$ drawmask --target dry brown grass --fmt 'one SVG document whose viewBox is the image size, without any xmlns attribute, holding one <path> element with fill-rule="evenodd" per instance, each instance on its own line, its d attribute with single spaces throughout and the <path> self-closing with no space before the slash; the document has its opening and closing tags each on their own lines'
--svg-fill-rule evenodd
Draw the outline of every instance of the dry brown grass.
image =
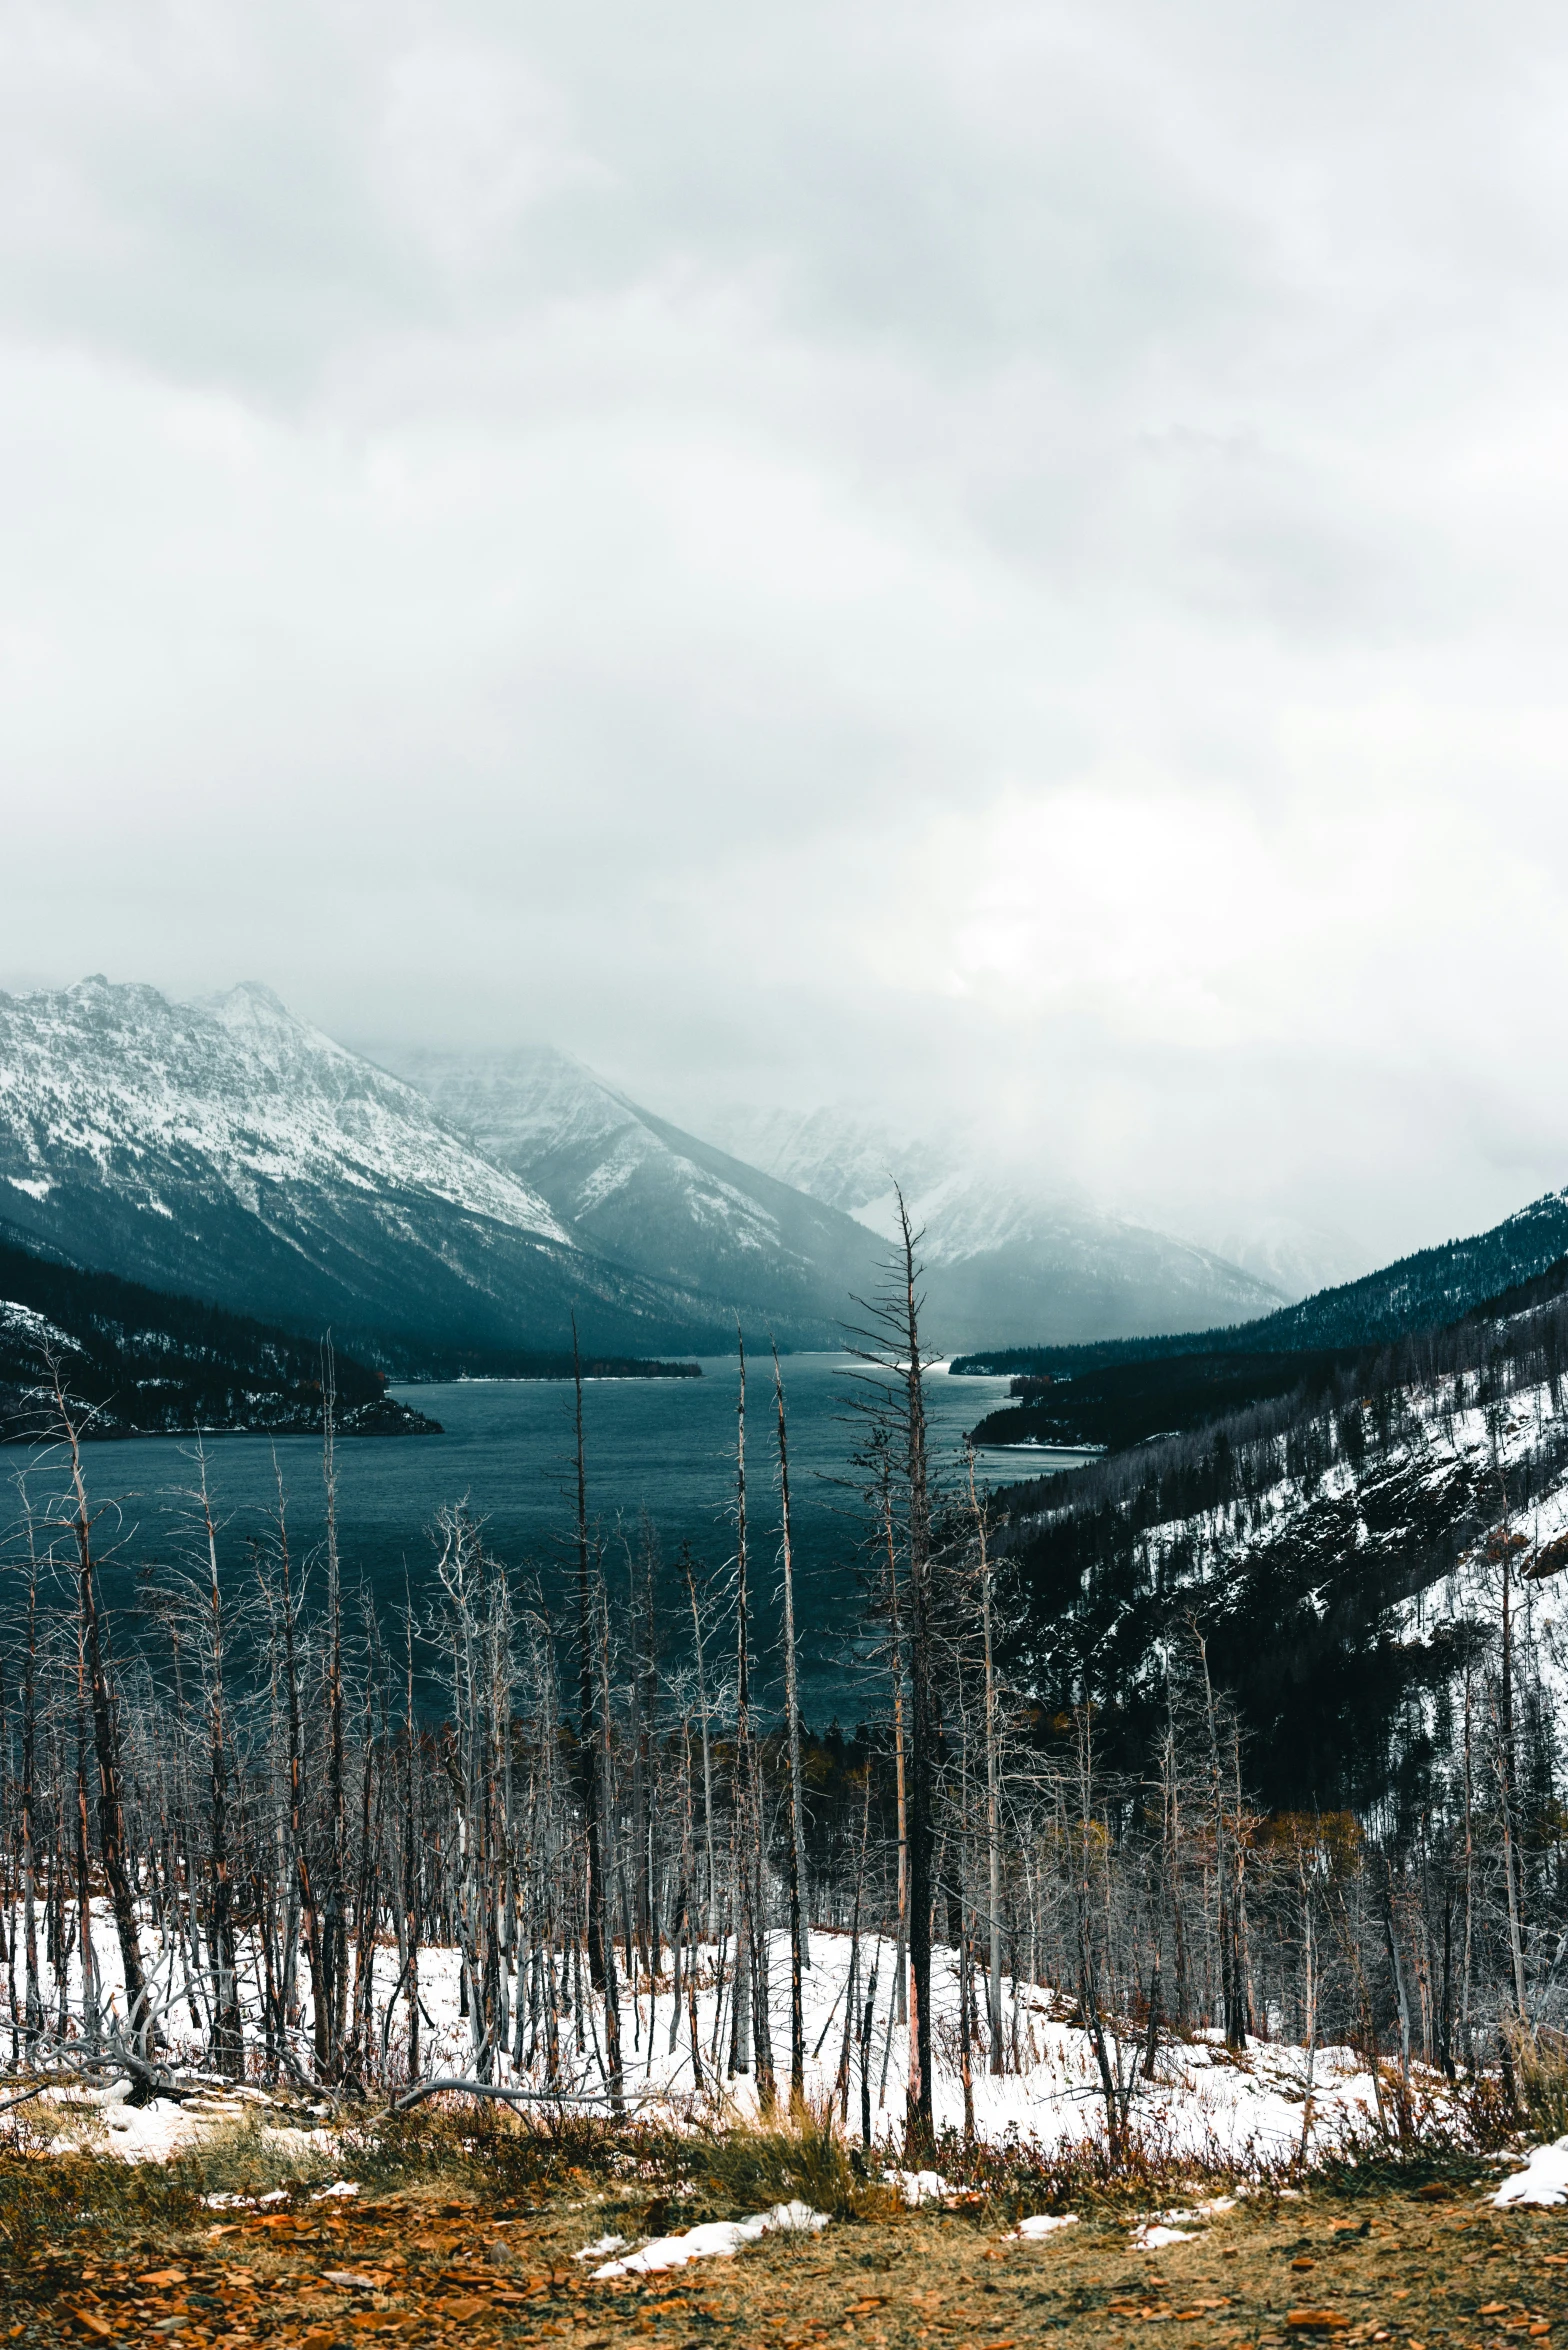
<svg viewBox="0 0 1568 2350">
<path fill-rule="evenodd" d="M 1304 2194 L 1263 2187 L 1155 2256 L 1130 2250 L 1131 2220 L 1153 2197 L 1078 2174 L 1080 2223 L 1036 2245 L 1010 2237 L 1013 2208 L 1039 2208 L 1069 2183 L 995 2154 L 976 2160 L 964 2203 L 951 2212 L 903 2211 L 827 2132 L 735 2133 L 720 2142 L 614 2138 L 596 2125 L 564 2124 L 552 2132 L 460 2112 L 361 2151 L 357 2201 L 315 2201 L 305 2183 L 273 2210 L 210 2211 L 199 2163 L 135 2172 L 112 2162 L 0 2156 L 0 2337 L 32 2347 L 87 2340 L 241 2346 L 261 2342 L 319 2350 L 364 2342 L 567 2345 L 596 2350 L 630 2339 L 685 2350 L 828 2341 L 885 2350 L 1142 2344 L 1162 2324 L 1189 2350 L 1339 2338 L 1399 2350 L 1542 2343 L 1568 2318 L 1568 2215 L 1494 2211 L 1481 2200 L 1480 2165 L 1429 2178 L 1408 2168 L 1344 2167 Z M 840 2214 L 820 2236 L 768 2239 L 738 2256 L 619 2284 L 593 2282 L 574 2253 L 607 2232 L 639 2238 L 724 2209 L 751 2209 L 809 2185 Z"/>
</svg>

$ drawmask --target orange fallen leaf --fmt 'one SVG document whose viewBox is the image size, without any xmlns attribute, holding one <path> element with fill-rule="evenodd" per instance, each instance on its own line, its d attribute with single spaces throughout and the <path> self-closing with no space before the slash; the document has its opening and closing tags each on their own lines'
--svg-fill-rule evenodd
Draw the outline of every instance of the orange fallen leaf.
<svg viewBox="0 0 1568 2350">
<path fill-rule="evenodd" d="M 86 2331 L 99 2338 L 107 2338 L 112 2336 L 114 2327 L 95 2311 L 77 2306 L 72 2312 Z"/>
<path fill-rule="evenodd" d="M 1326 2309 L 1303 2309 L 1287 2311 L 1286 2323 L 1289 2328 L 1297 2330 L 1335 2330 L 1348 2329 L 1351 2320 L 1342 2314 Z"/>
</svg>

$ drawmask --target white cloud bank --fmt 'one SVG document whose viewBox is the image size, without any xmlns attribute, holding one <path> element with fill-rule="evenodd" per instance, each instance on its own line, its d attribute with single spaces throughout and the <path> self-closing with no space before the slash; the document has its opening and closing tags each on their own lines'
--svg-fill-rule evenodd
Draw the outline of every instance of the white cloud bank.
<svg viewBox="0 0 1568 2350">
<path fill-rule="evenodd" d="M 851 1091 L 983 1118 L 1067 1179 L 1207 1237 L 1281 1212 L 1350 1228 L 1378 1255 L 1490 1219 L 1568 1174 L 1568 1113 L 1554 1079 L 1568 968 L 1566 629 L 1568 30 L 1558 11 L 1206 4 L 575 7 L 17 3 L 0 27 L 0 762 L 8 875 L 3 984 L 109 972 L 191 990 L 254 974 L 340 1034 L 556 1038 L 693 1118 L 724 1094 L 806 1101 Z"/>
</svg>

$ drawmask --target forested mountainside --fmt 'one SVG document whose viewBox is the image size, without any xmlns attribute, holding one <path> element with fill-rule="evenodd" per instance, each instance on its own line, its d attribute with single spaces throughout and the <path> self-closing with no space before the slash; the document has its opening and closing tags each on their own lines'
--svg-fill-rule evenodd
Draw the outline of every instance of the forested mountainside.
<svg viewBox="0 0 1568 2350">
<path fill-rule="evenodd" d="M 1568 1302 L 1560 1273 L 1486 1311 L 1366 1356 L 1294 1393 L 1223 1415 L 1202 1429 L 1115 1454 L 1075 1475 L 1043 1479 L 1007 1496 L 1006 1540 L 1018 1609 L 1015 1666 L 1035 1691 L 1044 1716 L 1092 1705 L 1102 1757 L 1145 1755 L 1176 1689 L 1188 1689 L 1202 1668 L 1235 1699 L 1247 1742 L 1245 1765 L 1266 1804 L 1287 1809 L 1388 1807 L 1407 1826 L 1452 1783 L 1483 1670 L 1496 1673 L 1505 1571 L 1513 1588 L 1511 1703 L 1521 1787 L 1533 1788 L 1542 1835 L 1560 1761 L 1555 1720 L 1568 1660 L 1563 1571 L 1568 1564 Z"/>
<path fill-rule="evenodd" d="M 204 1297 L 312 1339 L 330 1323 L 347 1346 L 388 1371 L 428 1370 L 433 1350 L 569 1350 L 574 1312 L 585 1349 L 635 1356 L 724 1344 L 728 1315 L 709 1301 L 644 1278 L 580 1246 L 538 1192 L 487 1160 L 417 1092 L 296 1019 L 266 989 L 248 984 L 205 1006 L 174 1005 L 153 989 L 96 979 L 58 993 L 0 998 L 0 1207 L 27 1237 L 125 1278 Z"/>
<path fill-rule="evenodd" d="M 318 1433 L 324 1421 L 320 1346 L 211 1306 L 41 1257 L 0 1234 L 0 1441 L 27 1442 L 55 1422 L 44 1395 L 53 1356 L 68 1394 L 83 1408 L 82 1431 L 97 1438 L 190 1432 Z M 347 1354 L 334 1355 L 339 1431 L 345 1434 L 441 1433 L 436 1422 L 387 1396 L 383 1376 Z"/>
<path fill-rule="evenodd" d="M 1048 1343 L 986 1347 L 953 1360 L 955 1373 L 1075 1376 L 1103 1366 L 1175 1355 L 1357 1350 L 1459 1318 L 1507 1289 L 1538 1277 L 1568 1253 L 1568 1192 L 1547 1194 L 1486 1232 L 1419 1251 L 1358 1280 L 1320 1291 L 1303 1301 L 1250 1321 L 1176 1334 L 1071 1346 Z"/>
</svg>

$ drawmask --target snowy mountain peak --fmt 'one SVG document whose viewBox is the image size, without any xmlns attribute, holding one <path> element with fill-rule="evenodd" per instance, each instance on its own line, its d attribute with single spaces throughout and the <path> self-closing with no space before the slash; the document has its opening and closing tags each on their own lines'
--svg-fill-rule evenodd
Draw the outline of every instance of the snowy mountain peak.
<svg viewBox="0 0 1568 2350">
<path fill-rule="evenodd" d="M 331 1041 L 296 1018 L 272 989 L 262 982 L 249 979 L 208 1000 L 207 1006 L 223 1026 L 235 1031 L 251 1028 L 259 1030 L 271 1027 L 298 1030 L 329 1045 Z"/>
<path fill-rule="evenodd" d="M 207 1003 L 178 1003 L 151 987 L 94 976 L 68 989 L 0 998 L 0 1222 L 79 1263 L 213 1300 L 292 1329 L 318 1332 L 329 1323 L 354 1344 L 396 1342 L 391 1360 L 425 1360 L 430 1343 L 511 1353 L 560 1350 L 577 1315 L 585 1346 L 603 1352 L 663 1352 L 713 1335 L 723 1316 L 679 1288 L 600 1255 L 522 1174 L 497 1164 L 445 1118 L 425 1093 L 296 1018 L 268 987 L 250 981 Z"/>
<path fill-rule="evenodd" d="M 0 998 L 0 1172 L 11 1178 L 45 1167 L 57 1184 L 66 1166 L 94 1167 L 102 1181 L 121 1159 L 136 1169 L 150 1205 L 157 1191 L 156 1162 L 201 1159 L 249 1206 L 259 1184 L 347 1182 L 381 1195 L 427 1194 L 474 1213 L 569 1246 L 569 1237 L 541 1197 L 480 1158 L 413 1087 L 370 1066 L 289 1014 L 271 991 L 251 983 L 232 990 L 214 1005 L 179 1005 L 146 985 L 115 985 L 98 976 L 65 991 Z"/>
</svg>

